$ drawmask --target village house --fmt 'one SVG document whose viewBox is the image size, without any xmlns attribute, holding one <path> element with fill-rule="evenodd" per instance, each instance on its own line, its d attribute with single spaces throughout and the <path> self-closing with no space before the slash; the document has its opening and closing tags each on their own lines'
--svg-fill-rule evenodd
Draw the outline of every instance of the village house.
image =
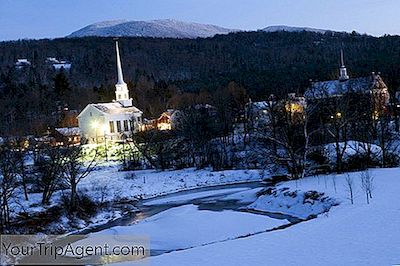
<svg viewBox="0 0 400 266">
<path fill-rule="evenodd" d="M 296 95 L 296 93 L 289 93 L 287 97 L 284 101 L 286 112 L 289 113 L 293 122 L 300 122 L 304 121 L 305 110 L 307 106 L 305 97 Z"/>
<path fill-rule="evenodd" d="M 270 121 L 270 110 L 271 102 L 269 101 L 265 101 L 253 102 L 250 98 L 249 101 L 245 106 L 244 114 L 242 119 L 248 123 L 250 128 L 258 128 L 265 127 Z"/>
<path fill-rule="evenodd" d="M 71 63 L 65 60 L 59 60 L 54 57 L 48 57 L 45 61 L 45 63 L 52 67 L 55 70 L 59 70 L 63 69 L 66 70 L 70 70 L 70 69 L 72 65 Z"/>
<path fill-rule="evenodd" d="M 81 140 L 80 135 L 80 128 L 78 127 L 72 127 L 70 128 L 67 127 L 63 128 L 54 128 L 54 129 L 51 134 L 55 141 L 54 145 L 75 145 L 80 144 Z"/>
<path fill-rule="evenodd" d="M 63 105 L 65 106 L 58 106 L 57 108 L 58 110 L 51 115 L 53 115 L 55 119 L 55 123 L 56 127 L 68 128 L 77 127 L 78 127 L 78 121 L 77 116 L 78 118 L 79 113 L 77 110 L 69 109 L 67 105 Z"/>
<path fill-rule="evenodd" d="M 252 128 L 264 127 L 270 123 L 271 117 L 274 115 L 270 112 L 275 112 L 284 107 L 287 113 L 290 113 L 291 117 L 293 121 L 298 121 L 303 120 L 304 113 L 306 106 L 306 102 L 305 97 L 296 95 L 296 93 L 288 93 L 286 98 L 278 101 L 273 93 L 270 95 L 268 101 L 252 102 L 251 98 L 249 103 L 246 104 L 245 111 L 245 118 Z"/>
<path fill-rule="evenodd" d="M 31 66 L 31 62 L 27 59 L 17 59 L 17 62 L 15 64 L 15 68 L 19 70 L 20 70 L 26 67 L 30 67 Z"/>
<path fill-rule="evenodd" d="M 142 116 L 143 112 L 137 108 L 132 104 L 132 100 L 129 95 L 129 91 L 126 83 L 124 82 L 123 77 L 121 61 L 119 52 L 118 41 L 116 41 L 117 72 L 118 78 L 115 93 L 116 98 L 113 102 L 88 104 L 78 116 L 79 127 L 81 132 L 82 143 L 98 143 L 106 141 L 104 140 L 118 141 L 130 137 L 132 133 L 138 131 L 142 123 Z"/>
<path fill-rule="evenodd" d="M 158 119 L 156 119 L 156 126 L 158 130 L 172 130 L 173 128 L 173 117 L 176 112 L 175 110 L 171 109 L 168 110 L 162 113 Z"/>
<path fill-rule="evenodd" d="M 156 129 L 157 130 L 163 131 L 168 130 L 173 130 L 175 127 L 177 114 L 180 112 L 178 110 L 170 109 L 168 109 L 168 110 L 162 113 L 158 118 L 150 120 L 145 119 L 143 120 L 143 124 L 141 126 L 141 131 L 152 130 Z"/>
</svg>

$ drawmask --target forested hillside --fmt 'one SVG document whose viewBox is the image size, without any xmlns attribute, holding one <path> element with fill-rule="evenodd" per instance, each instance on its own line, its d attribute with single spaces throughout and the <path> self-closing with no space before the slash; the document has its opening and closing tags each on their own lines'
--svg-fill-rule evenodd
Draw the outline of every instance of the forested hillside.
<svg viewBox="0 0 400 266">
<path fill-rule="evenodd" d="M 202 93 L 204 101 L 210 98 L 209 94 L 227 87 L 230 82 L 234 81 L 236 86 L 246 90 L 253 100 L 263 99 L 272 93 L 280 95 L 289 92 L 303 92 L 312 80 L 321 80 L 336 78 L 338 71 L 340 47 L 344 48 L 346 65 L 351 76 L 360 76 L 369 75 L 372 71 L 380 72 L 391 90 L 397 90 L 400 84 L 400 36 L 387 36 L 379 38 L 365 35 L 327 32 L 323 34 L 308 32 L 276 32 L 268 33 L 260 32 L 242 32 L 202 39 L 121 38 L 120 43 L 125 79 L 129 84 L 136 104 L 149 115 L 155 116 L 168 105 L 177 105 L 177 96 L 182 96 L 187 101 L 193 101 L 196 95 L 182 92 Z M 71 108 L 82 109 L 89 101 L 110 101 L 113 97 L 113 85 L 116 79 L 114 39 L 108 38 L 87 37 L 46 40 L 25 40 L 0 43 L 0 97 L 2 121 L 24 121 L 28 116 L 35 121 L 36 114 L 47 115 L 54 111 L 57 101 L 69 104 Z M 54 57 L 70 61 L 73 65 L 69 72 L 57 73 L 44 63 L 47 57 Z M 32 62 L 32 66 L 21 70 L 16 70 L 14 64 L 17 58 L 26 58 Z"/>
</svg>

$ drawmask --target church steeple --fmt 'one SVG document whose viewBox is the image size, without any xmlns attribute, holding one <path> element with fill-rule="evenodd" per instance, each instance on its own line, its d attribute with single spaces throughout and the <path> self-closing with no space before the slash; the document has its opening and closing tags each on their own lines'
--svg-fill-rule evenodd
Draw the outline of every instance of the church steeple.
<svg viewBox="0 0 400 266">
<path fill-rule="evenodd" d="M 124 82 L 123 77 L 121 61 L 119 51 L 118 41 L 116 41 L 116 48 L 117 66 L 117 70 L 118 80 L 116 86 L 115 84 L 116 90 L 115 92 L 116 96 L 116 101 L 120 102 L 124 107 L 128 107 L 132 106 L 132 100 L 129 96 L 129 91 L 126 83 Z"/>
<path fill-rule="evenodd" d="M 349 77 L 347 73 L 347 68 L 345 67 L 344 60 L 344 56 L 343 49 L 341 49 L 340 59 L 341 63 L 340 70 L 339 80 L 341 81 L 345 81 L 349 79 Z"/>
<path fill-rule="evenodd" d="M 118 80 L 117 84 L 125 84 L 124 79 L 123 81 L 123 76 L 121 63 L 119 51 L 118 41 L 115 42 L 116 46 L 116 50 L 117 62 L 117 68 Z"/>
</svg>

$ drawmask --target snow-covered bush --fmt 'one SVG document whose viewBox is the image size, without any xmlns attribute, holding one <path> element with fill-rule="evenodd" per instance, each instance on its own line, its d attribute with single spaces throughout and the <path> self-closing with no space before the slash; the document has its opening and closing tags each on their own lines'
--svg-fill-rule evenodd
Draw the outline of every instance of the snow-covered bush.
<svg viewBox="0 0 400 266">
<path fill-rule="evenodd" d="M 282 188 L 278 189 L 271 187 L 261 191 L 257 195 L 258 199 L 247 207 L 249 209 L 274 213 L 279 213 L 296 217 L 302 219 L 307 219 L 312 218 L 319 214 L 326 212 L 333 206 L 337 205 L 337 202 L 333 199 L 328 197 L 323 193 L 312 191 L 303 192 L 299 190 L 292 191 L 288 188 Z"/>
</svg>

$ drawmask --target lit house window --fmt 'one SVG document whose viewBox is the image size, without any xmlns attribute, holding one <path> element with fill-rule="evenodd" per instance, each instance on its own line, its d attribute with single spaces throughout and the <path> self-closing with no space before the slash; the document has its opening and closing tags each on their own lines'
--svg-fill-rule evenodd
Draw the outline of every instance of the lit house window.
<svg viewBox="0 0 400 266">
<path fill-rule="evenodd" d="M 114 121 L 109 121 L 109 125 L 110 133 L 115 133 Z"/>
<path fill-rule="evenodd" d="M 124 120 L 123 123 L 124 127 L 124 131 L 126 132 L 129 131 L 128 125 L 128 121 L 126 120 Z"/>
<path fill-rule="evenodd" d="M 121 123 L 121 121 L 117 121 L 117 132 L 122 132 Z"/>
</svg>

